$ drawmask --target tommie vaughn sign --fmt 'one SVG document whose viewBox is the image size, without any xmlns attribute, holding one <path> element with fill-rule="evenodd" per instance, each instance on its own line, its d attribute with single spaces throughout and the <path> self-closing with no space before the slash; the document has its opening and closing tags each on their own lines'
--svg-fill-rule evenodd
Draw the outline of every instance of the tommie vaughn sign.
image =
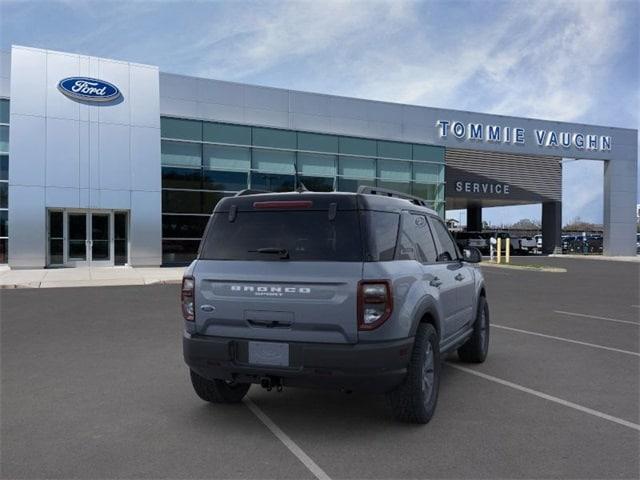
<svg viewBox="0 0 640 480">
<path fill-rule="evenodd" d="M 108 82 L 94 78 L 84 77 L 71 77 L 60 80 L 58 84 L 58 88 L 64 95 L 75 99 L 93 102 L 108 102 L 118 99 L 121 95 L 120 90 L 114 85 Z"/>
<path fill-rule="evenodd" d="M 436 125 L 440 138 L 446 138 L 450 135 L 461 140 L 476 142 L 515 144 L 525 145 L 526 140 L 526 132 L 525 128 L 497 125 L 487 125 L 480 123 L 464 123 L 459 121 L 437 120 Z M 534 140 L 538 146 L 545 148 L 557 148 L 561 147 L 568 148 L 572 147 L 594 151 L 611 151 L 612 140 L 610 136 L 538 129 L 534 129 Z"/>
</svg>

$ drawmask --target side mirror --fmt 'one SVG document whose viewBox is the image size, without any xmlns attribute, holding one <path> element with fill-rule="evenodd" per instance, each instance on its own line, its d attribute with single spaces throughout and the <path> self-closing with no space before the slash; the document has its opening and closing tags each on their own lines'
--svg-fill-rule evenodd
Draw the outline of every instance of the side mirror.
<svg viewBox="0 0 640 480">
<path fill-rule="evenodd" d="M 475 247 L 467 247 L 463 249 L 463 261 L 470 263 L 480 263 L 482 259 L 481 253 L 479 249 Z"/>
</svg>

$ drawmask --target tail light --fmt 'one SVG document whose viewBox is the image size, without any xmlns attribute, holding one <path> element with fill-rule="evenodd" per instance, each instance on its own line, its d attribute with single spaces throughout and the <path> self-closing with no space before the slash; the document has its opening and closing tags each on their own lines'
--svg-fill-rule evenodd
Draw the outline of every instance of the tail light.
<svg viewBox="0 0 640 480">
<path fill-rule="evenodd" d="M 184 277 L 182 281 L 181 297 L 182 313 L 185 320 L 190 321 L 194 321 L 194 292 L 195 282 L 192 277 Z"/>
<path fill-rule="evenodd" d="M 390 282 L 387 280 L 376 280 L 372 281 L 360 281 L 358 288 L 358 330 L 372 330 L 379 327 L 382 324 L 390 317 L 393 306 L 393 302 Z"/>
</svg>

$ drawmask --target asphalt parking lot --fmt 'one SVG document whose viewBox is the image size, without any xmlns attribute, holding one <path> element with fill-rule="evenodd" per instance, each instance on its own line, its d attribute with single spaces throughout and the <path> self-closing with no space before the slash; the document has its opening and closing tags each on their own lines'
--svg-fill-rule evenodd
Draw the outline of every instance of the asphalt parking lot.
<svg viewBox="0 0 640 480">
<path fill-rule="evenodd" d="M 567 273 L 548 273 L 484 268 L 493 322 L 489 359 L 481 366 L 458 364 L 455 355 L 447 359 L 436 416 L 426 427 L 396 423 L 382 397 L 322 391 L 287 389 L 280 394 L 253 387 L 249 393 L 250 403 L 233 406 L 207 405 L 194 395 L 181 356 L 181 323 L 177 285 L 163 286 L 0 290 L 1 338 L 1 478 L 606 478 L 638 478 L 640 474 L 640 313 L 639 284 L 640 264 L 618 262 L 538 258 L 534 262 L 566 267 Z"/>
</svg>

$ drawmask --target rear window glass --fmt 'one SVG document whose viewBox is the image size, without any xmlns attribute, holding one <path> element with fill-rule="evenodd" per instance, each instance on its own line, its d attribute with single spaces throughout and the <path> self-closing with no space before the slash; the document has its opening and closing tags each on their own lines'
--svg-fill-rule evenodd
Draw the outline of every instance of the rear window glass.
<svg viewBox="0 0 640 480">
<path fill-rule="evenodd" d="M 253 212 L 239 211 L 233 222 L 229 221 L 229 214 L 225 212 L 216 213 L 204 238 L 200 258 L 207 260 L 323 261 L 362 261 L 362 245 L 357 211 L 337 211 L 335 219 L 329 220 L 328 211 L 297 211 L 257 211 Z"/>
<path fill-rule="evenodd" d="M 399 214 L 390 212 L 366 211 L 362 213 L 367 231 L 367 261 L 371 261 L 375 262 L 382 261 L 390 261 L 394 259 L 397 240 L 399 221 Z"/>
</svg>

